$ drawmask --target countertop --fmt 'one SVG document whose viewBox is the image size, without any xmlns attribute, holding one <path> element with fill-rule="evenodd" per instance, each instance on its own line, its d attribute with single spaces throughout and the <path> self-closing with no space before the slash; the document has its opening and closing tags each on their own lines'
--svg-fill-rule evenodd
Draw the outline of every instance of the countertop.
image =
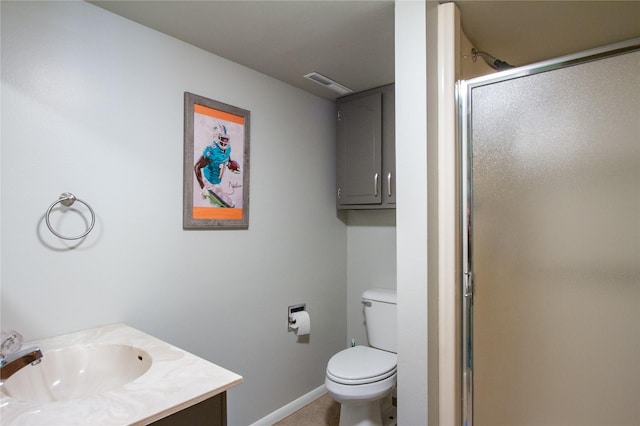
<svg viewBox="0 0 640 426">
<path fill-rule="evenodd" d="M 45 357 L 48 350 L 81 345 L 112 344 L 124 344 L 143 349 L 152 357 L 152 363 L 149 369 L 136 379 L 116 389 L 84 397 L 46 403 L 18 401 L 0 391 L 0 416 L 2 425 L 70 426 L 75 425 L 144 425 L 182 410 L 223 392 L 241 383 L 244 379 L 237 374 L 124 324 L 115 324 L 27 343 L 23 347 L 39 345 Z"/>
</svg>

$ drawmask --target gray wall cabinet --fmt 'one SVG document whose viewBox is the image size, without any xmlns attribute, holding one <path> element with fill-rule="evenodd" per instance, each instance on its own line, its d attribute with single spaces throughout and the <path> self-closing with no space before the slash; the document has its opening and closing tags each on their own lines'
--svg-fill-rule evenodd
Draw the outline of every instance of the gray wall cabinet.
<svg viewBox="0 0 640 426">
<path fill-rule="evenodd" d="M 350 95 L 337 99 L 337 188 L 336 197 L 338 209 L 370 209 L 395 208 L 395 113 L 394 84 Z"/>
</svg>

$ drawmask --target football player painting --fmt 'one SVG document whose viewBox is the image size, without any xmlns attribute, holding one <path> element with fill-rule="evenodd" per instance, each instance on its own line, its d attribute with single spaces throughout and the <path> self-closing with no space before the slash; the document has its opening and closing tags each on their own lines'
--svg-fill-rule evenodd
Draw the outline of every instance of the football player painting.
<svg viewBox="0 0 640 426">
<path fill-rule="evenodd" d="M 235 173 L 240 173 L 240 167 L 238 163 L 230 158 L 231 153 L 230 138 L 226 126 L 218 123 L 213 128 L 213 140 L 211 144 L 206 147 L 194 166 L 195 175 L 202 191 L 202 199 L 209 198 L 212 205 L 223 207 L 235 207 L 232 199 L 224 192 L 220 186 L 225 169 L 228 169 Z"/>
</svg>

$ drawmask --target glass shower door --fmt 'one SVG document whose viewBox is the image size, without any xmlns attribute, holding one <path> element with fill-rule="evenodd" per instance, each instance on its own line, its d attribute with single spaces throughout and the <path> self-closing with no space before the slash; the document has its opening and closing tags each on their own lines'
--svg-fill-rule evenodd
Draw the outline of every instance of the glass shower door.
<svg viewBox="0 0 640 426">
<path fill-rule="evenodd" d="M 601 53 L 586 62 L 577 61 L 464 82 L 462 87 L 463 145 L 465 236 L 463 257 L 465 265 L 465 388 L 469 390 L 464 407 L 467 425 L 536 425 L 640 425 L 640 52 L 630 48 L 613 56 Z"/>
</svg>

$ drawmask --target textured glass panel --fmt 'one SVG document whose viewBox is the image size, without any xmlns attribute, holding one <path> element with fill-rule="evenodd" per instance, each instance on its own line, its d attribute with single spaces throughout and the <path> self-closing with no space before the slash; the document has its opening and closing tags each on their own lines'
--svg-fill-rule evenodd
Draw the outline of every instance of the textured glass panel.
<svg viewBox="0 0 640 426">
<path fill-rule="evenodd" d="M 474 88 L 472 94 L 473 204 L 473 254 L 476 291 L 474 298 L 474 425 L 640 425 L 640 206 L 640 53 L 636 52 L 548 72 Z"/>
</svg>

